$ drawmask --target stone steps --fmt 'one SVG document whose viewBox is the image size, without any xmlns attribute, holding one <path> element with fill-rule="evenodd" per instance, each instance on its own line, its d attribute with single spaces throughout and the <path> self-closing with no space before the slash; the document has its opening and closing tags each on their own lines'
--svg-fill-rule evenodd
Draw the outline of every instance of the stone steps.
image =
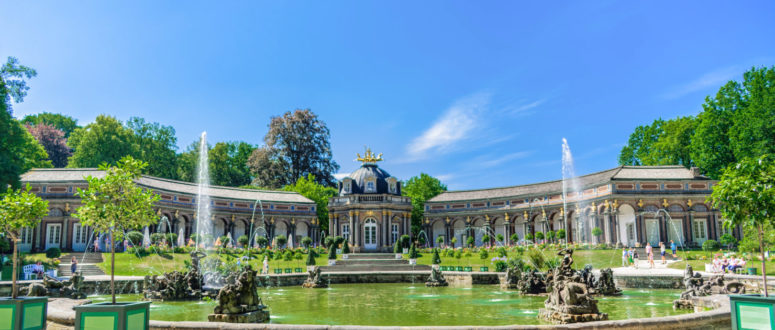
<svg viewBox="0 0 775 330">
<path fill-rule="evenodd" d="M 389 266 L 373 265 L 355 265 L 347 266 L 339 265 L 337 260 L 337 265 L 333 266 L 320 266 L 322 272 L 373 272 L 408 271 L 430 271 L 431 267 L 428 265 L 393 265 Z"/>
<path fill-rule="evenodd" d="M 396 265 L 404 265 L 409 263 L 409 260 L 397 259 L 345 259 L 337 261 L 337 265 Z"/>
<path fill-rule="evenodd" d="M 98 267 L 94 264 L 85 264 L 87 263 L 81 264 L 79 262 L 77 269 L 83 276 L 100 275 L 105 275 L 105 273 Z M 64 277 L 68 277 L 72 275 L 70 271 L 70 264 L 63 264 L 65 263 L 59 265 L 58 270 L 58 276 Z"/>
<path fill-rule="evenodd" d="M 63 263 L 67 263 L 69 266 L 70 260 L 74 256 L 80 265 L 80 263 L 87 264 L 95 264 L 103 262 L 102 253 L 95 253 L 91 252 L 91 253 L 88 252 L 86 253 L 73 252 L 66 255 L 61 256 L 60 259 Z"/>
<path fill-rule="evenodd" d="M 382 260 L 396 260 L 395 258 L 395 254 L 379 253 L 356 253 L 352 254 L 348 254 L 348 260 L 358 260 L 362 259 L 375 260 L 377 259 Z"/>
<path fill-rule="evenodd" d="M 377 272 L 381 271 L 385 272 L 394 271 L 430 271 L 431 267 L 426 265 L 410 265 L 408 260 L 404 259 L 395 259 L 395 254 L 387 253 L 357 253 L 355 254 L 348 254 L 348 259 L 337 260 L 335 266 L 322 266 L 320 271 L 327 272 Z"/>
</svg>

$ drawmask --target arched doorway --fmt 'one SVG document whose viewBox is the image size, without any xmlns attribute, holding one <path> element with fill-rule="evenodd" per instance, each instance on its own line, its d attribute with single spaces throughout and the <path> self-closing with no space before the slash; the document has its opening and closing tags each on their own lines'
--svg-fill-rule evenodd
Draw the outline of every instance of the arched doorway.
<svg viewBox="0 0 775 330">
<path fill-rule="evenodd" d="M 432 229 L 433 241 L 434 242 L 431 242 L 434 247 L 441 247 L 441 245 L 437 242 L 438 238 L 439 237 L 443 237 L 444 241 L 443 243 L 446 244 L 450 244 L 446 240 L 445 226 L 443 220 L 438 220 L 433 223 Z"/>
<path fill-rule="evenodd" d="M 377 246 L 377 225 L 376 220 L 372 218 L 367 218 L 364 223 L 364 248 L 367 250 L 376 250 Z"/>
</svg>

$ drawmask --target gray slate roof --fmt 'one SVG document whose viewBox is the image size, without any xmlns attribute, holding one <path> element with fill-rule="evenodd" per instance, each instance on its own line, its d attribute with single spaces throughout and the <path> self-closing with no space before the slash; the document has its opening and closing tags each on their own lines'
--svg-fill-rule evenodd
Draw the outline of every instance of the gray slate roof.
<svg viewBox="0 0 775 330">
<path fill-rule="evenodd" d="M 273 191 L 246 189 L 218 186 L 209 186 L 210 197 L 253 201 L 257 200 L 266 201 L 296 203 L 314 203 L 313 201 L 295 192 Z M 106 172 L 93 168 L 67 168 L 63 169 L 33 169 L 21 176 L 22 183 L 86 183 L 85 178 L 87 176 L 103 177 Z M 144 187 L 176 193 L 180 193 L 195 196 L 198 191 L 198 186 L 193 183 L 179 181 L 143 175 L 136 182 Z"/>
<path fill-rule="evenodd" d="M 584 188 L 606 184 L 614 180 L 652 180 L 656 179 L 675 180 L 687 179 L 708 180 L 703 176 L 694 176 L 691 170 L 679 165 L 672 166 L 622 166 L 607 170 L 578 177 L 580 186 Z M 521 197 L 558 193 L 562 192 L 562 180 L 555 180 L 546 182 L 506 187 L 471 190 L 449 191 L 432 198 L 427 202 L 445 202 L 519 197 Z"/>
</svg>

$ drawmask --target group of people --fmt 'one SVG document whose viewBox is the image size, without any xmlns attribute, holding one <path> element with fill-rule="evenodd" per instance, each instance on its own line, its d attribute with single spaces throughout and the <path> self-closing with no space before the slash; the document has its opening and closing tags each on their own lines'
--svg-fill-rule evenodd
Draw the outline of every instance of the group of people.
<svg viewBox="0 0 775 330">
<path fill-rule="evenodd" d="M 637 250 L 631 247 L 629 249 L 622 247 L 622 266 L 627 267 L 631 266 L 637 268 L 639 267 L 637 261 L 639 257 Z M 649 268 L 655 268 L 654 255 L 654 249 L 649 242 L 647 243 L 645 249 L 649 265 Z M 660 255 L 662 264 L 667 264 L 666 256 L 667 252 L 666 250 L 666 246 L 663 242 L 659 242 Z M 670 245 L 671 253 L 674 259 L 676 257 L 677 249 L 675 242 L 671 240 Z"/>
<path fill-rule="evenodd" d="M 746 261 L 739 257 L 735 257 L 733 256 L 728 259 L 725 255 L 723 258 L 719 258 L 719 255 L 716 255 L 713 260 L 712 265 L 712 271 L 715 273 L 730 272 L 734 273 L 738 268 L 742 268 L 746 265 Z"/>
</svg>

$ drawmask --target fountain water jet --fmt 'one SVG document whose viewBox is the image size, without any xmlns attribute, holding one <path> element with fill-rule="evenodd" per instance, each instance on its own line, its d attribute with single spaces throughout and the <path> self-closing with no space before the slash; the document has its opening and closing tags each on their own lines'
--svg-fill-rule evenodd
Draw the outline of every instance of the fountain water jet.
<svg viewBox="0 0 775 330">
<path fill-rule="evenodd" d="M 203 132 L 200 138 L 199 159 L 197 168 L 198 172 L 197 181 L 198 187 L 196 203 L 197 203 L 196 224 L 197 237 L 196 248 L 197 250 L 201 244 L 209 243 L 207 239 L 204 239 L 206 234 L 209 237 L 212 233 L 211 208 L 211 202 L 209 194 L 210 179 L 209 176 L 209 165 L 208 146 L 206 141 L 207 133 Z M 205 248 L 210 247 L 205 245 Z"/>
<path fill-rule="evenodd" d="M 568 192 L 575 192 L 574 196 L 578 202 L 577 203 L 577 209 L 583 209 L 582 201 L 579 195 L 581 194 L 581 188 L 577 177 L 575 173 L 574 163 L 571 151 L 566 139 L 563 137 L 562 152 L 562 196 L 564 213 L 563 211 L 563 229 L 567 224 L 567 216 L 568 212 L 567 203 L 567 198 Z M 579 242 L 583 240 L 585 227 L 584 229 L 583 218 L 578 214 L 574 214 L 579 220 L 575 229 L 574 241 Z"/>
</svg>

